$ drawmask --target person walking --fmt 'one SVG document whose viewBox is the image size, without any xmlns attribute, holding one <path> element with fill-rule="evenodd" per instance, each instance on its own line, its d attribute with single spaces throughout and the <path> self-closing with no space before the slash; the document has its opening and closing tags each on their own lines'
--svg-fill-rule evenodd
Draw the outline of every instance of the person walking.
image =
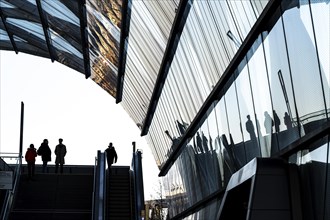
<svg viewBox="0 0 330 220">
<path fill-rule="evenodd" d="M 31 180 L 33 179 L 35 172 L 35 163 L 37 155 L 37 153 L 36 149 L 35 149 L 33 144 L 30 144 L 30 146 L 25 154 L 25 159 L 27 163 L 28 167 L 28 179 Z"/>
<path fill-rule="evenodd" d="M 43 173 L 47 172 L 48 174 L 47 164 L 50 160 L 51 162 L 51 149 L 49 148 L 48 141 L 47 139 L 44 139 L 39 148 L 37 152 L 38 155 L 41 155 L 43 163 L 42 173 Z"/>
<path fill-rule="evenodd" d="M 63 173 L 63 166 L 65 163 L 65 159 L 64 159 L 67 152 L 66 147 L 63 143 L 63 139 L 61 137 L 59 140 L 59 144 L 57 145 L 55 149 L 55 153 L 56 157 L 55 162 L 56 167 L 55 168 L 55 173 L 58 173 L 58 168 L 60 164 L 60 173 Z"/>
<path fill-rule="evenodd" d="M 105 151 L 108 165 L 108 168 L 110 168 L 113 163 L 116 163 L 118 158 L 117 155 L 116 151 L 112 143 L 110 143 L 108 147 Z"/>
</svg>

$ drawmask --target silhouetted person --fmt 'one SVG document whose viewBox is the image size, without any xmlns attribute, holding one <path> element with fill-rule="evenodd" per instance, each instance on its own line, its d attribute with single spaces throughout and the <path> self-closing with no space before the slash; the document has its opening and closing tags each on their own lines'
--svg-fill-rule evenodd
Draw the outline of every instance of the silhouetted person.
<svg viewBox="0 0 330 220">
<path fill-rule="evenodd" d="M 48 172 L 47 168 L 47 164 L 50 160 L 51 162 L 51 149 L 49 148 L 48 141 L 47 139 L 44 139 L 39 148 L 37 152 L 39 156 L 40 155 L 41 155 L 43 163 L 43 167 L 42 172 L 45 173 L 47 171 Z"/>
<path fill-rule="evenodd" d="M 28 167 L 28 178 L 30 181 L 34 177 L 35 171 L 35 163 L 37 155 L 37 153 L 36 149 L 35 149 L 33 144 L 30 144 L 30 146 L 27 150 L 26 154 L 25 155 L 25 159 L 27 163 Z"/>
<path fill-rule="evenodd" d="M 284 117 L 284 124 L 286 125 L 287 129 L 287 130 L 291 130 L 292 128 L 292 122 L 291 118 L 287 112 L 285 112 Z"/>
<path fill-rule="evenodd" d="M 280 128 L 279 127 L 281 123 L 279 118 L 275 110 L 273 110 L 273 114 L 275 126 L 275 130 L 277 134 L 280 130 Z"/>
<path fill-rule="evenodd" d="M 264 114 L 265 117 L 264 124 L 266 131 L 267 134 L 271 134 L 273 130 L 274 122 L 273 120 L 267 111 L 265 111 Z"/>
<path fill-rule="evenodd" d="M 251 141 L 256 141 L 256 136 L 255 129 L 253 123 L 250 118 L 250 115 L 247 115 L 247 119 L 248 119 L 246 122 L 246 128 L 247 132 L 251 135 L 250 136 Z"/>
<path fill-rule="evenodd" d="M 113 163 L 116 163 L 118 158 L 117 155 L 116 151 L 112 143 L 111 142 L 106 150 L 105 149 L 106 155 L 108 166 L 109 169 Z"/>
<path fill-rule="evenodd" d="M 55 147 L 55 153 L 56 157 L 55 162 L 56 167 L 55 168 L 55 173 L 58 173 L 58 168 L 60 164 L 60 173 L 63 173 L 63 166 L 65 163 L 65 159 L 64 159 L 67 152 L 66 147 L 62 142 L 63 142 L 63 139 L 60 138 L 59 140 L 59 144 Z"/>
<path fill-rule="evenodd" d="M 200 152 L 204 153 L 203 145 L 202 142 L 202 138 L 200 136 L 199 132 L 197 132 L 196 139 L 197 148 Z"/>
</svg>

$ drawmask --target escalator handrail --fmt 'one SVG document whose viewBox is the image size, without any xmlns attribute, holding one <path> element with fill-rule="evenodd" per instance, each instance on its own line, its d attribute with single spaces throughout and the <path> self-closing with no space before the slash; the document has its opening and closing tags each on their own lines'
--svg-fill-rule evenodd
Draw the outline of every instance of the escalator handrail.
<svg viewBox="0 0 330 220">
<path fill-rule="evenodd" d="M 98 150 L 98 154 L 96 160 L 96 165 L 94 171 L 94 179 L 93 200 L 93 205 L 92 209 L 93 209 L 92 213 L 93 213 L 92 219 L 95 220 L 101 220 L 105 219 L 106 195 L 106 181 L 105 158 L 105 154 Z"/>
</svg>

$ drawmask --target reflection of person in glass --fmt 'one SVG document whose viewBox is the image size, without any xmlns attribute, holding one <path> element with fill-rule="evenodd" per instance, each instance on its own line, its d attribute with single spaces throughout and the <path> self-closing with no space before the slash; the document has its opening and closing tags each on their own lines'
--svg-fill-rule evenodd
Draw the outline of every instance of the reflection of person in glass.
<svg viewBox="0 0 330 220">
<path fill-rule="evenodd" d="M 272 130 L 273 128 L 272 127 L 274 126 L 274 122 L 273 120 L 267 111 L 265 111 L 264 114 L 265 117 L 264 124 L 266 131 L 267 134 L 271 134 L 273 130 Z"/>
<path fill-rule="evenodd" d="M 286 125 L 287 129 L 288 130 L 292 129 L 292 122 L 291 118 L 287 112 L 285 112 L 284 117 L 284 124 Z"/>
<path fill-rule="evenodd" d="M 251 135 L 250 136 L 251 141 L 256 141 L 256 137 L 255 130 L 253 123 L 250 118 L 250 115 L 247 115 L 247 119 L 248 119 L 246 122 L 246 128 L 247 132 Z"/>
<path fill-rule="evenodd" d="M 279 118 L 275 110 L 273 110 L 273 114 L 275 126 L 275 130 L 277 134 L 280 130 L 280 128 L 279 127 L 281 123 Z"/>
<path fill-rule="evenodd" d="M 198 150 L 202 153 L 204 153 L 202 142 L 202 139 L 198 131 L 196 137 L 197 146 Z"/>
</svg>

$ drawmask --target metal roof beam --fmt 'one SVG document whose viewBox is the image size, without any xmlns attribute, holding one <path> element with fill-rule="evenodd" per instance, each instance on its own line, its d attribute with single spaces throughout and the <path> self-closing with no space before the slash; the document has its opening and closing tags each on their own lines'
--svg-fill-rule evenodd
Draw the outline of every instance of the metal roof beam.
<svg viewBox="0 0 330 220">
<path fill-rule="evenodd" d="M 146 117 L 141 131 L 141 137 L 147 134 L 153 117 L 165 82 L 168 73 L 178 45 L 179 40 L 187 19 L 190 9 L 193 0 L 181 0 L 177 10 L 176 15 L 171 31 L 166 48 L 160 68 L 158 74 L 156 82 L 150 102 Z"/>
<path fill-rule="evenodd" d="M 51 61 L 54 62 L 55 58 L 55 54 L 53 45 L 51 43 L 49 34 L 49 30 L 48 21 L 46 17 L 42 8 L 40 0 L 36 0 L 38 10 L 44 34 L 48 50 Z"/>
<path fill-rule="evenodd" d="M 87 12 L 85 4 L 87 2 L 84 0 L 80 0 L 79 3 L 80 23 L 80 27 L 82 47 L 84 63 L 85 77 L 86 79 L 90 77 L 91 75 L 90 63 L 89 54 L 88 32 L 87 29 Z"/>
<path fill-rule="evenodd" d="M 132 0 L 124 0 L 122 4 L 122 13 L 121 30 L 120 43 L 119 54 L 119 58 L 118 73 L 117 78 L 116 99 L 116 103 L 120 103 L 122 100 L 123 86 L 125 71 L 126 64 L 127 50 L 127 39 L 129 34 L 129 30 L 131 14 L 131 8 Z"/>
<path fill-rule="evenodd" d="M 13 35 L 9 30 L 6 22 L 6 18 L 5 15 L 4 15 L 2 10 L 0 6 L 0 15 L 3 23 L 6 30 L 11 43 L 14 50 L 17 55 L 18 53 L 18 49 L 16 45 L 15 41 L 13 37 Z"/>
</svg>

